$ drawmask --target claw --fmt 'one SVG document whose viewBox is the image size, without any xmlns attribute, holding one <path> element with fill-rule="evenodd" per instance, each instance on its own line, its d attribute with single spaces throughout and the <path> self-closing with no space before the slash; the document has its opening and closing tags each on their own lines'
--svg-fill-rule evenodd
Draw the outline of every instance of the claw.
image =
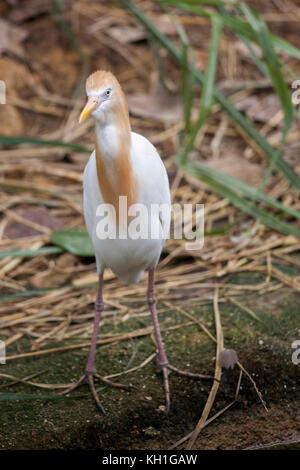
<svg viewBox="0 0 300 470">
<path fill-rule="evenodd" d="M 66 390 L 59 393 L 58 395 L 66 395 L 73 391 L 77 388 L 85 381 L 86 377 L 85 373 L 84 375 L 81 376 L 79 380 Z"/>
<path fill-rule="evenodd" d="M 167 366 L 169 370 L 177 374 L 178 375 L 187 376 L 185 377 L 196 379 L 212 379 L 213 381 L 214 377 L 213 376 L 195 373 L 187 372 L 189 371 L 184 371 L 179 369 L 174 366 L 168 364 L 168 366 Z"/>
<path fill-rule="evenodd" d="M 158 361 L 158 371 L 163 373 L 163 382 L 165 394 L 166 410 L 166 415 L 168 415 L 170 411 L 170 405 L 171 407 L 170 398 L 170 393 L 168 376 L 170 372 L 174 372 L 175 374 L 198 380 L 201 379 L 208 379 L 217 380 L 213 376 L 201 374 L 193 373 L 186 371 L 181 370 L 173 366 L 168 363 L 163 363 L 163 364 Z"/>
<path fill-rule="evenodd" d="M 100 376 L 99 374 L 95 373 L 95 377 L 105 384 L 112 387 L 119 388 L 126 390 L 127 390 L 137 389 L 138 388 L 132 385 L 125 385 L 117 382 L 113 382 L 109 380 L 104 377 Z"/>
<path fill-rule="evenodd" d="M 96 391 L 94 381 L 94 376 L 90 374 L 88 376 L 88 380 L 91 391 L 98 408 L 102 411 L 103 414 L 107 414 L 106 413 L 102 404 Z"/>
<path fill-rule="evenodd" d="M 58 394 L 61 395 L 66 395 L 73 391 L 83 384 L 86 380 L 88 382 L 90 390 L 98 408 L 102 413 L 106 414 L 105 410 L 100 400 L 96 390 L 95 383 L 95 379 L 97 379 L 106 385 L 112 387 L 126 389 L 124 390 L 136 389 L 136 387 L 129 385 L 125 385 L 117 382 L 113 382 L 101 376 L 96 372 L 86 371 L 84 375 L 81 376 L 79 380 L 66 390 Z"/>
<path fill-rule="evenodd" d="M 165 393 L 166 405 L 166 415 L 168 415 L 170 411 L 170 397 L 169 382 L 168 377 L 169 373 L 167 365 L 162 367 L 163 376 L 163 380 Z"/>
</svg>

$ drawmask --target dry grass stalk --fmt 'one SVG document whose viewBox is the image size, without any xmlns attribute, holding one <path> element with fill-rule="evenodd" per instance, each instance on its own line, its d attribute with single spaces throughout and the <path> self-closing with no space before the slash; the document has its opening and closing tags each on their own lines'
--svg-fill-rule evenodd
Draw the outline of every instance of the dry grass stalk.
<svg viewBox="0 0 300 470">
<path fill-rule="evenodd" d="M 220 289 L 216 288 L 214 294 L 214 310 L 216 333 L 217 340 L 216 357 L 216 361 L 214 378 L 215 378 L 209 395 L 201 416 L 198 422 L 187 446 L 187 450 L 191 450 L 195 443 L 195 442 L 204 426 L 214 403 L 215 399 L 219 386 L 222 374 L 222 368 L 220 362 L 220 354 L 224 347 L 223 332 L 221 322 L 219 309 L 218 304 L 218 300 L 219 290 Z"/>
</svg>

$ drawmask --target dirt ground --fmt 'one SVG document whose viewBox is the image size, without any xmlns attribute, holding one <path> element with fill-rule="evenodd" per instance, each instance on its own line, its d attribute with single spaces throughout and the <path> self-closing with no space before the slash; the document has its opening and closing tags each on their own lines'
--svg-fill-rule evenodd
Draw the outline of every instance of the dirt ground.
<svg viewBox="0 0 300 470">
<path fill-rule="evenodd" d="M 49 400 L 21 400 L 1 403 L 1 422 L 0 441 L 2 449 L 168 449 L 178 440 L 193 430 L 205 404 L 210 386 L 208 380 L 198 382 L 172 375 L 170 379 L 172 406 L 171 414 L 167 418 L 161 407 L 164 403 L 161 377 L 155 373 L 155 365 L 153 361 L 143 368 L 122 377 L 122 382 L 134 384 L 139 389 L 128 392 L 102 387 L 100 393 L 107 412 L 105 416 L 98 412 L 86 385 L 68 398 Z M 252 446 L 273 446 L 280 443 L 282 448 L 299 448 L 300 432 L 300 397 L 299 388 L 300 374 L 299 365 L 293 365 L 291 344 L 299 334 L 299 295 L 288 289 L 283 289 L 279 295 L 271 293 L 261 297 L 250 295 L 243 301 L 246 306 L 255 310 L 262 321 L 258 322 L 237 308 L 224 305 L 220 307 L 226 347 L 233 348 L 238 352 L 239 360 L 254 379 L 268 409 L 267 413 L 247 376 L 243 376 L 237 401 L 234 405 L 202 431 L 196 443 L 196 449 L 242 449 Z M 33 381 L 59 384 L 76 380 L 84 368 L 86 351 L 71 351 L 59 354 L 50 354 L 43 357 L 8 362 L 1 370 L 8 374 L 25 377 L 36 372 L 42 373 Z M 170 331 L 164 335 L 170 362 L 179 367 L 213 375 L 215 347 L 196 325 L 190 325 L 183 332 L 179 330 Z M 97 354 L 97 368 L 102 373 L 109 374 L 123 370 L 135 350 L 135 356 L 131 366 L 138 365 L 154 351 L 154 345 L 150 337 L 99 347 Z M 233 401 L 239 374 L 236 366 L 234 370 L 225 371 L 211 416 Z M 193 314 L 212 329 L 212 311 L 209 306 L 194 310 Z M 9 388 L 10 392 L 32 394 L 32 386 L 16 384 Z M 178 313 L 170 311 L 162 320 L 163 327 L 169 326 L 178 320 Z M 18 346 L 18 352 L 27 351 L 27 346 L 25 342 Z M 118 324 L 114 333 L 123 331 Z M 51 391 L 50 396 L 55 397 L 56 393 Z M 130 320 L 130 326 L 137 326 Z"/>
</svg>

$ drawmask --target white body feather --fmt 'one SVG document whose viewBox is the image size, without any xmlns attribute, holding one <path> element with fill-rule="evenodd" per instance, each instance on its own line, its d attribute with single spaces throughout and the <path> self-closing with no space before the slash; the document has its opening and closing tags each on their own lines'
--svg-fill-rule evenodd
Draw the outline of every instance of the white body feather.
<svg viewBox="0 0 300 470">
<path fill-rule="evenodd" d="M 155 239 L 101 239 L 96 235 L 96 226 L 100 219 L 96 214 L 97 207 L 104 202 L 98 183 L 95 152 L 93 152 L 85 168 L 83 180 L 84 212 L 87 229 L 94 247 L 98 273 L 102 273 L 106 267 L 111 269 L 122 281 L 128 284 L 138 282 L 141 278 L 145 270 L 156 267 L 160 257 L 165 238 L 160 221 L 157 221 L 160 231 L 159 237 Z M 167 173 L 162 161 L 154 146 L 144 137 L 131 131 L 131 144 L 130 157 L 134 176 L 138 184 L 138 194 L 137 203 L 142 203 L 149 209 L 152 204 L 167 204 L 170 209 L 170 193 Z M 104 127 L 96 126 L 97 139 L 101 145 L 103 155 L 105 156 L 108 170 L 113 156 L 112 152 L 105 152 L 106 148 L 111 148 L 111 143 L 115 136 L 113 126 L 109 125 Z M 168 223 L 168 219 L 162 222 Z"/>
</svg>

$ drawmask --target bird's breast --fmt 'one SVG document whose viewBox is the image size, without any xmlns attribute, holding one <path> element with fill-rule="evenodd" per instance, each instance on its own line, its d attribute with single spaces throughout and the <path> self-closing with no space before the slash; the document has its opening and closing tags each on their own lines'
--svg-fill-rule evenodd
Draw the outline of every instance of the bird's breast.
<svg viewBox="0 0 300 470">
<path fill-rule="evenodd" d="M 96 163 L 98 184 L 105 203 L 113 206 L 117 215 L 119 212 L 119 205 L 120 197 L 126 198 L 128 207 L 137 202 L 139 182 L 133 171 L 128 146 L 120 147 L 117 155 L 109 160 L 106 155 L 104 155 L 99 145 L 96 143 Z"/>
</svg>

